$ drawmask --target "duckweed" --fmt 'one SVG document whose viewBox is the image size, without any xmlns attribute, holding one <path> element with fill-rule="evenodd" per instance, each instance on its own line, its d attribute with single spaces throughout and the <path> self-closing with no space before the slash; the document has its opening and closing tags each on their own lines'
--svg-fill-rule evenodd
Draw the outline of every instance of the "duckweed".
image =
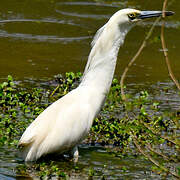
<svg viewBox="0 0 180 180">
<path fill-rule="evenodd" d="M 170 174 L 175 177 L 179 177 L 180 161 L 179 155 L 180 143 L 179 137 L 180 127 L 180 110 L 166 109 L 161 108 L 161 103 L 149 96 L 148 91 L 142 91 L 134 96 L 127 94 L 127 101 L 122 101 L 119 81 L 114 79 L 103 109 L 95 120 L 88 136 L 82 143 L 94 144 L 109 145 L 114 146 L 109 151 L 119 158 L 122 158 L 129 155 L 129 153 L 136 155 L 137 154 L 141 154 L 150 160 L 156 165 L 152 167 L 153 171 L 161 172 L 161 174 Z M 0 145 L 16 146 L 19 139 L 26 127 L 50 104 L 78 86 L 82 75 L 80 72 L 76 73 L 70 72 L 65 74 L 65 76 L 59 75 L 55 76 L 54 80 L 57 84 L 57 88 L 49 88 L 47 91 L 42 88 L 26 88 L 22 87 L 13 80 L 12 76 L 8 76 L 7 81 L 0 84 L 0 108 L 1 112 L 0 117 Z M 38 169 L 41 177 L 49 176 L 53 174 L 63 178 L 68 176 L 55 165 L 51 165 L 49 170 L 49 164 L 36 164 L 37 167 L 32 167 Z M 28 168 L 20 167 L 18 171 L 24 174 Z M 94 172 L 91 168 L 89 172 L 89 176 L 93 176 Z M 164 92 L 162 93 L 167 93 L 167 88 Z M 171 149 L 173 151 L 168 151 L 167 149 Z"/>
</svg>

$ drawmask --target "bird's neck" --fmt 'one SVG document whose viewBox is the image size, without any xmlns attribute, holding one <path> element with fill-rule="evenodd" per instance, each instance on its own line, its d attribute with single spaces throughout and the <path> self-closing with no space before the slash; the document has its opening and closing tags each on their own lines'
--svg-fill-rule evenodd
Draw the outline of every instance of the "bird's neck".
<svg viewBox="0 0 180 180">
<path fill-rule="evenodd" d="M 115 69 L 116 63 L 117 58 L 120 45 L 123 44 L 125 36 L 127 32 L 123 29 L 121 33 L 115 31 L 119 31 L 118 27 L 111 28 L 105 27 L 105 28 L 100 36 L 95 43 L 90 53 L 86 67 L 83 76 L 80 86 L 86 86 L 88 87 L 97 89 L 97 92 L 100 92 L 106 95 L 108 92 L 111 85 Z"/>
</svg>

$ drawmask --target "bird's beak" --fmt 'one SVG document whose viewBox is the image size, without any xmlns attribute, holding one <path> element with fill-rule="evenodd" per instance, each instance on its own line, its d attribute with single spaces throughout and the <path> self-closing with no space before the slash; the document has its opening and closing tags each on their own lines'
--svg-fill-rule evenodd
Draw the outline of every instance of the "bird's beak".
<svg viewBox="0 0 180 180">
<path fill-rule="evenodd" d="M 139 14 L 138 19 L 144 19 L 149 18 L 162 16 L 163 15 L 163 11 L 141 11 L 140 16 Z M 170 16 L 174 14 L 174 12 L 170 11 L 165 11 L 165 16 Z"/>
</svg>

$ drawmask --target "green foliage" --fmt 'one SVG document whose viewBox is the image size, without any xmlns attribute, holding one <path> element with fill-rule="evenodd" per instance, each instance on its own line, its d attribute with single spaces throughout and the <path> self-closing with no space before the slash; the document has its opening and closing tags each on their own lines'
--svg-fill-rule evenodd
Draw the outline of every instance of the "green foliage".
<svg viewBox="0 0 180 180">
<path fill-rule="evenodd" d="M 49 105 L 47 104 L 43 104 L 42 102 L 42 98 L 44 94 L 42 90 L 34 88 L 30 90 L 26 90 L 15 85 L 11 76 L 8 76 L 8 81 L 1 84 L 0 85 L 0 108 L 1 112 L 0 119 L 0 145 L 7 144 L 16 145 L 17 143 L 17 139 L 22 133 L 30 122 L 38 115 Z"/>
<path fill-rule="evenodd" d="M 80 79 L 82 75 L 83 74 L 79 72 L 77 73 L 72 72 L 68 72 L 64 75 L 66 76 L 64 77 L 60 74 L 56 75 L 55 78 L 56 82 L 59 84 L 58 89 L 58 93 L 56 97 L 56 99 L 58 95 L 58 99 L 59 98 L 65 95 L 70 91 L 76 87 L 77 87 L 80 81 Z"/>
<path fill-rule="evenodd" d="M 114 79 L 109 93 L 104 106 L 102 110 L 94 122 L 88 137 L 84 142 L 92 144 L 98 143 L 102 145 L 111 145 L 121 147 L 116 151 L 112 150 L 112 153 L 119 157 L 127 156 L 129 152 L 131 152 L 136 148 L 132 148 L 132 144 L 137 148 L 137 152 L 141 152 L 147 159 L 153 159 L 158 162 L 154 168 L 153 166 L 153 171 L 164 172 L 169 172 L 166 163 L 169 167 L 170 162 L 172 167 L 176 168 L 176 163 L 180 162 L 179 154 L 180 144 L 179 138 L 180 122 L 179 111 L 171 111 L 160 108 L 161 103 L 149 96 L 148 91 L 142 91 L 134 96 L 127 94 L 128 101 L 124 102 L 121 97 L 120 85 L 117 79 Z M 51 95 L 42 89 L 36 88 L 30 88 L 26 89 L 15 84 L 12 77 L 9 75 L 7 81 L 0 84 L 0 108 L 1 112 L 0 119 L 0 145 L 7 145 L 16 146 L 19 138 L 25 129 L 47 106 L 73 89 L 79 84 L 82 74 L 70 72 L 65 74 L 65 77 L 61 75 L 55 76 L 55 80 L 58 85 L 55 90 L 49 89 L 52 93 Z M 39 167 L 34 167 L 39 170 L 41 177 L 49 176 L 51 174 L 55 174 L 61 177 L 67 177 L 67 175 L 53 164 L 49 171 L 48 169 L 49 165 L 39 164 Z M 94 170 L 89 170 L 89 176 L 93 176 Z M 171 149 L 174 153 L 169 153 L 166 149 Z M 169 92 L 166 88 L 163 93 Z M 177 175 L 179 172 L 179 167 L 177 167 Z M 23 167 L 22 170 L 24 172 Z"/>
</svg>

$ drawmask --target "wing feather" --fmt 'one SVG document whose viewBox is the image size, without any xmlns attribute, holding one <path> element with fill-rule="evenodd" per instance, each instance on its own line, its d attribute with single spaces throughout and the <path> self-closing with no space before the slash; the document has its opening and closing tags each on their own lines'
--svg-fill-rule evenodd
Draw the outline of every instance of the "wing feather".
<svg viewBox="0 0 180 180">
<path fill-rule="evenodd" d="M 94 117 L 93 113 L 90 112 L 91 108 L 89 103 L 85 99 L 79 89 L 75 89 L 65 96 L 52 104 L 35 119 L 26 130 L 22 136 L 19 142 L 19 146 L 23 148 L 21 149 L 23 157 L 26 161 L 32 161 L 36 160 L 40 157 L 49 153 L 58 152 L 56 151 L 62 152 L 78 143 L 82 138 L 86 135 L 90 128 Z"/>
</svg>

